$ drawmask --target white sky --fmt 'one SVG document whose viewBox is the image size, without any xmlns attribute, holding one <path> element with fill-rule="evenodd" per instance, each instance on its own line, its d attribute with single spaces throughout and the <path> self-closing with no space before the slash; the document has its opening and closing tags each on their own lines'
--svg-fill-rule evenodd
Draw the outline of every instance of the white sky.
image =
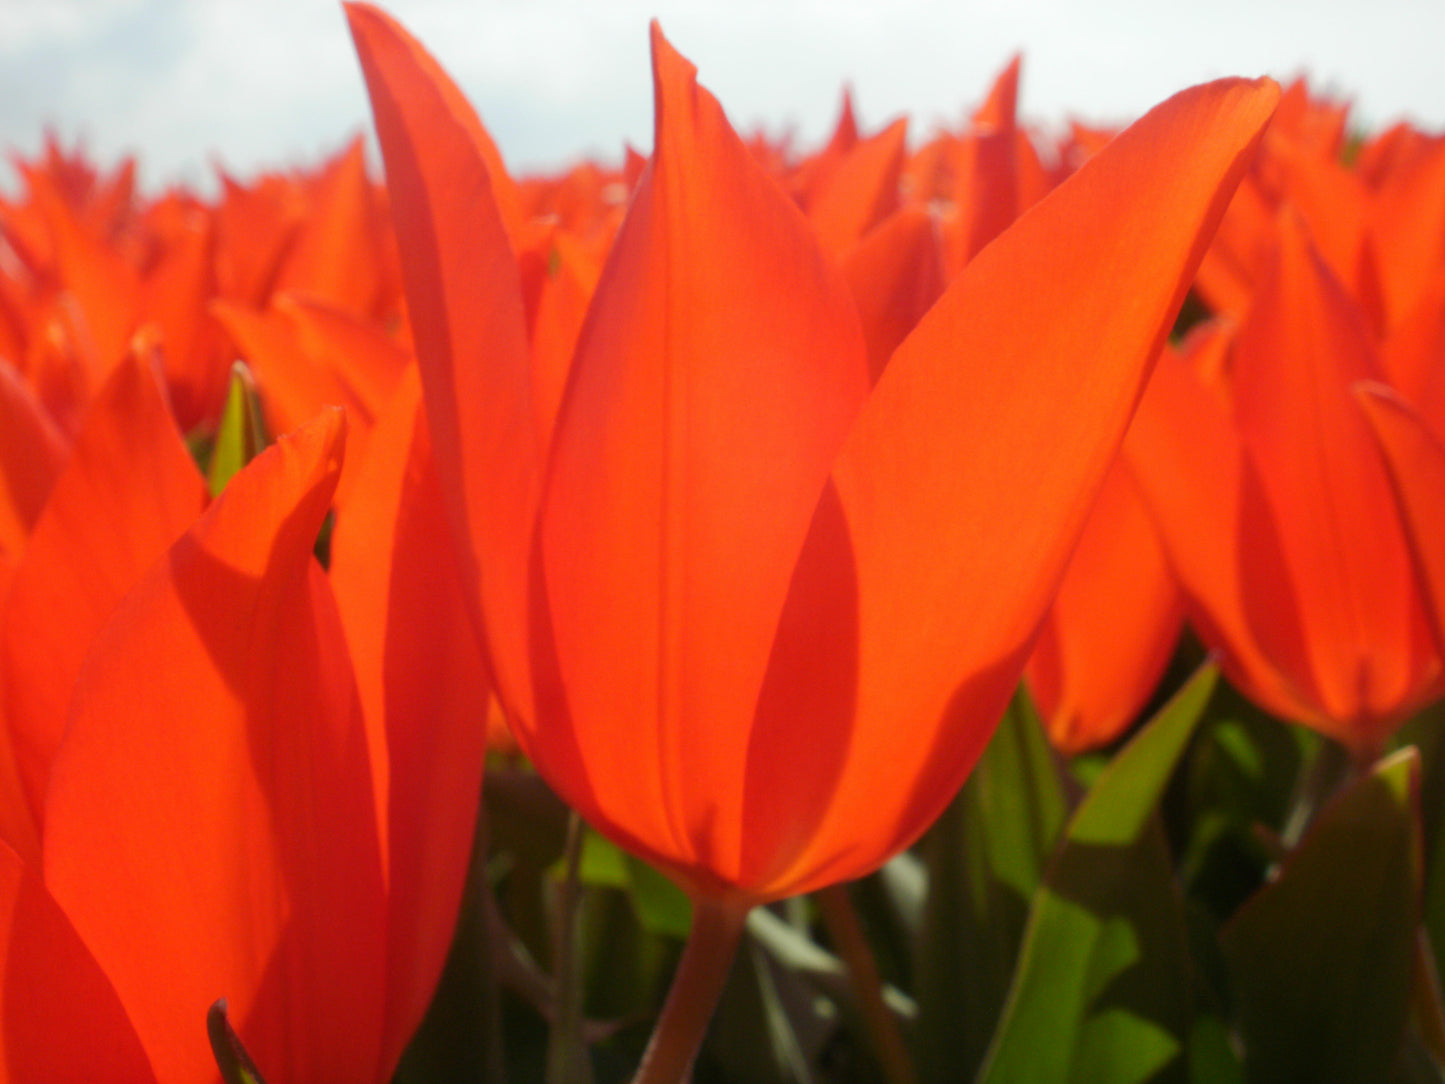
<svg viewBox="0 0 1445 1084">
<path fill-rule="evenodd" d="M 1405 114 L 1431 130 L 1445 129 L 1445 0 L 1091 0 L 895 0 L 888 4 L 858 0 L 395 0 L 386 6 L 434 52 L 469 96 L 515 170 L 552 168 L 589 152 L 615 160 L 625 139 L 646 150 L 651 120 L 646 20 L 656 14 L 673 43 L 693 60 L 738 127 L 794 125 L 807 144 L 822 138 L 835 118 L 842 84 L 851 81 L 861 119 L 869 129 L 907 112 L 916 137 L 974 103 L 1015 50 L 1024 53 L 1022 108 L 1026 118 L 1053 124 L 1071 115 L 1100 122 L 1129 119 L 1185 85 L 1226 74 L 1310 74 L 1314 85 L 1354 100 L 1357 121 L 1375 127 Z M 334 0 L 0 0 L 0 147 L 33 151 L 47 122 L 69 143 L 79 136 L 103 164 L 127 150 L 138 152 L 146 185 L 178 180 L 209 186 L 213 159 L 244 175 L 260 167 L 313 163 L 370 123 L 362 82 L 339 3 Z"/>
</svg>

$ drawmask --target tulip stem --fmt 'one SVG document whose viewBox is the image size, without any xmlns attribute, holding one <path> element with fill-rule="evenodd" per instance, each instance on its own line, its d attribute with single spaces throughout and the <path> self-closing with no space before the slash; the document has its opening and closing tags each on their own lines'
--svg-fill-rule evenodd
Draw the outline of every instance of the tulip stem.
<svg viewBox="0 0 1445 1084">
<path fill-rule="evenodd" d="M 682 1084 L 689 1076 L 707 1026 L 729 975 L 750 906 L 701 898 L 694 900 L 691 929 L 674 980 L 633 1084 Z"/>
<path fill-rule="evenodd" d="M 1442 998 L 1440 980 L 1428 928 L 1422 923 L 1417 930 L 1413 960 L 1413 976 L 1411 988 L 1411 998 L 1416 1026 L 1426 1047 L 1437 1062 L 1445 1063 L 1445 1002 Z"/>
<path fill-rule="evenodd" d="M 1280 834 L 1281 842 L 1286 851 L 1292 849 L 1301 839 L 1317 812 L 1338 789 L 1350 771 L 1351 757 L 1344 747 L 1329 739 L 1321 739 L 1312 757 L 1303 765 L 1288 806 L 1288 813 Z"/>
<path fill-rule="evenodd" d="M 882 983 L 873 951 L 865 936 L 855 907 L 846 885 L 838 884 L 820 890 L 814 894 L 828 935 L 836 951 L 847 967 L 862 1023 L 889 1084 L 915 1084 L 916 1074 L 896 1018 L 884 1002 Z"/>
<path fill-rule="evenodd" d="M 546 1077 L 548 1084 L 592 1084 L 590 1057 L 583 1031 L 583 997 L 581 968 L 577 950 L 577 932 L 581 860 L 584 828 L 580 817 L 574 812 L 570 815 L 564 862 L 563 879 L 558 891 L 555 924 L 554 988 L 556 993 L 555 1016 L 549 1036 Z"/>
</svg>

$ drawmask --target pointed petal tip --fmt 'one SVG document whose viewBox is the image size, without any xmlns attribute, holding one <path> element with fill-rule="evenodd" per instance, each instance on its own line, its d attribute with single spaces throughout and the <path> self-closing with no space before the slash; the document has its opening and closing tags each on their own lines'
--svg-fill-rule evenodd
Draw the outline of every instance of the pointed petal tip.
<svg viewBox="0 0 1445 1084">
<path fill-rule="evenodd" d="M 339 477 L 344 458 L 345 442 L 348 425 L 345 410 L 337 406 L 326 406 L 314 417 L 290 433 L 280 436 L 273 447 L 279 446 L 287 450 L 285 454 L 288 459 L 292 453 L 300 457 L 300 461 L 313 465 L 316 477 L 323 479 Z"/>
<path fill-rule="evenodd" d="M 338 406 L 328 406 L 323 408 L 316 418 L 297 433 L 304 434 L 324 449 L 322 455 L 326 462 L 328 470 L 340 470 L 348 424 L 345 410 Z"/>
<path fill-rule="evenodd" d="M 663 81 L 696 81 L 697 67 L 676 49 L 664 34 L 658 19 L 653 18 L 649 25 L 654 81 L 656 85 L 659 102 L 662 96 L 661 87 Z"/>
</svg>

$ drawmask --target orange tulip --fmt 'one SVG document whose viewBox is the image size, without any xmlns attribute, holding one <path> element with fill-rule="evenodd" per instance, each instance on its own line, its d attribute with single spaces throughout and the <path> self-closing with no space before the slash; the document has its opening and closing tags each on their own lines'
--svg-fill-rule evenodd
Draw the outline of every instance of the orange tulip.
<svg viewBox="0 0 1445 1084">
<path fill-rule="evenodd" d="M 333 540 L 334 584 L 311 554 L 339 476 L 343 424 L 333 410 L 256 458 L 197 519 L 206 492 L 146 367 L 125 362 L 96 401 L 22 557 L 12 571 L 0 643 L 6 678 L 0 731 L 0 1053 L 18 1078 L 191 1081 L 215 1075 L 204 1022 L 208 1006 L 224 996 L 241 1038 L 269 1080 L 388 1080 L 429 1002 L 451 940 L 477 816 L 490 685 L 459 595 L 420 413 L 415 370 L 380 419 L 353 498 L 339 514 Z M 66 1040 L 92 1033 L 103 1046 Z"/>
<path fill-rule="evenodd" d="M 1176 646 L 1184 621 L 1184 601 L 1136 482 L 1122 457 L 1112 465 L 1044 624 L 1024 676 L 1053 744 L 1068 755 L 1109 744 L 1122 735 L 1150 697 Z"/>
<path fill-rule="evenodd" d="M 69 442 L 24 379 L 10 363 L 0 357 L 0 551 L 16 561 L 24 547 L 69 451 Z"/>
<path fill-rule="evenodd" d="M 1381 449 L 1402 514 L 1437 651 L 1445 657 L 1445 515 L 1445 445 L 1441 444 L 1440 430 L 1386 386 L 1366 384 L 1355 388 Z"/>
<path fill-rule="evenodd" d="M 1181 360 L 1161 362 L 1135 423 L 1140 439 L 1128 447 L 1187 595 L 1193 622 L 1207 644 L 1219 650 L 1231 679 L 1270 711 L 1320 729 L 1364 758 L 1372 755 L 1400 722 L 1438 692 L 1442 659 L 1429 640 L 1420 589 L 1380 454 L 1349 388 L 1384 375 L 1364 316 L 1311 245 L 1299 220 L 1287 218 L 1275 264 L 1235 337 L 1228 367 L 1210 382 Z"/>
<path fill-rule="evenodd" d="M 73 452 L 45 505 L 0 611 L 0 698 L 34 826 L 40 825 L 51 764 L 62 739 L 70 696 L 90 643 L 120 600 L 202 512 L 207 498 L 205 485 L 169 412 L 154 359 L 131 357 L 120 364 L 88 408 Z M 5 836 L 24 855 L 16 834 Z"/>
<path fill-rule="evenodd" d="M 790 198 L 757 164 L 685 60 L 653 29 L 656 147 L 593 298 L 554 431 L 535 432 L 530 356 L 515 255 L 492 193 L 501 182 L 474 113 L 434 61 L 385 14 L 356 3 L 347 7 L 379 128 L 438 464 L 495 674 L 522 746 L 548 780 L 598 829 L 667 869 L 698 898 L 743 907 L 866 873 L 918 836 L 969 772 L 1016 681 L 1039 620 L 1202 249 L 1276 99 L 1274 86 L 1226 81 L 1184 93 L 1151 114 L 980 255 L 898 349 L 871 393 L 855 306 Z"/>
</svg>

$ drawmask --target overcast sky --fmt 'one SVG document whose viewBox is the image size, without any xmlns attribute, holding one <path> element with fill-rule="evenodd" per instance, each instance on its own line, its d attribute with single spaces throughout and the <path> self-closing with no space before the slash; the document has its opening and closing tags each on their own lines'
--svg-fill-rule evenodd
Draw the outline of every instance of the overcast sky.
<svg viewBox="0 0 1445 1084">
<path fill-rule="evenodd" d="M 1024 54 L 1022 109 L 1027 119 L 1057 124 L 1069 115 L 1100 122 L 1129 119 L 1181 87 L 1224 74 L 1309 74 L 1316 86 L 1353 100 L 1358 121 L 1373 127 L 1406 115 L 1433 131 L 1445 128 L 1445 3 L 1440 0 L 1190 0 L 1017 0 L 832 0 L 709 0 L 397 0 L 386 6 L 434 52 L 472 100 L 515 171 L 553 168 L 588 153 L 615 159 L 625 139 L 646 150 L 652 123 L 646 21 L 655 14 L 674 45 L 694 61 L 739 128 L 793 126 L 809 143 L 822 137 L 833 122 L 842 85 L 850 81 L 866 128 L 906 112 L 920 137 L 936 122 L 962 116 L 1016 50 Z M 215 159 L 242 175 L 262 167 L 312 163 L 370 124 L 363 86 L 339 4 L 331 0 L 0 0 L 0 144 L 32 152 L 49 123 L 69 142 L 79 137 L 102 163 L 135 150 L 148 187 L 179 180 L 206 185 Z"/>
</svg>

